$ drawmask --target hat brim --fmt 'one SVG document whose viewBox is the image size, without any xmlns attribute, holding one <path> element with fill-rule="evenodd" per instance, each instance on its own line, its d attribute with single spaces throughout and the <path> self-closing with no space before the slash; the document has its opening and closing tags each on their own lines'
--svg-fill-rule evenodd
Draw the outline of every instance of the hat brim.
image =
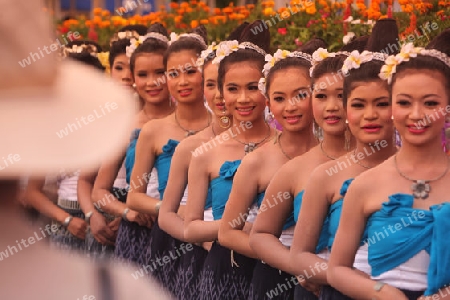
<svg viewBox="0 0 450 300">
<path fill-rule="evenodd" d="M 111 158 L 118 154 L 125 146 L 128 141 L 136 111 L 136 105 L 131 93 L 102 73 L 76 62 L 64 61 L 59 68 L 55 85 L 51 88 L 30 88 L 19 90 L 1 91 L 0 110 L 0 135 L 1 139 L 0 156 L 0 178 L 9 178 L 18 177 L 31 173 L 38 176 L 61 171 L 80 169 L 91 170 L 97 167 L 103 160 Z"/>
</svg>

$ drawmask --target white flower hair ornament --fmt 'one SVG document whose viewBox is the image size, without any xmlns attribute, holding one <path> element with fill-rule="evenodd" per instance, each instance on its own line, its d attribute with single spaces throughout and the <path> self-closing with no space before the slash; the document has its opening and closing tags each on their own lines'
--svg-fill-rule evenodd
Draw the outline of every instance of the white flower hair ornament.
<svg viewBox="0 0 450 300">
<path fill-rule="evenodd" d="M 412 43 L 408 43 L 403 45 L 400 52 L 396 56 L 391 55 L 386 59 L 385 64 L 380 70 L 379 77 L 384 80 L 387 80 L 389 84 L 391 84 L 393 75 L 397 72 L 397 66 L 404 62 L 406 62 L 413 58 L 417 57 L 418 54 L 425 56 L 433 57 L 439 60 L 445 64 L 450 68 L 450 57 L 444 53 L 434 49 L 429 50 L 421 47 L 415 47 Z"/>
<path fill-rule="evenodd" d="M 115 42 L 124 39 L 129 39 L 134 38 L 138 39 L 140 35 L 135 31 L 125 31 L 123 32 L 119 32 L 115 34 L 114 35 L 111 39 L 110 41 L 110 45 L 111 45 Z"/>
<path fill-rule="evenodd" d="M 79 54 L 84 52 L 89 54 L 94 57 L 98 57 L 98 50 L 96 46 L 95 45 L 87 44 L 83 44 L 81 45 L 72 45 L 72 48 L 66 47 L 63 49 L 62 57 L 66 57 L 70 54 L 78 53 Z"/>
<path fill-rule="evenodd" d="M 353 50 L 350 54 L 346 59 L 343 64 L 342 68 L 342 72 L 345 74 L 349 74 L 349 71 L 353 69 L 359 69 L 361 65 L 362 64 L 374 60 L 372 59 L 378 60 L 383 62 L 387 59 L 387 55 L 382 53 L 376 52 L 364 51 L 360 54 L 357 50 Z"/>
<path fill-rule="evenodd" d="M 278 62 L 286 58 L 291 57 L 295 57 L 304 59 L 311 63 L 312 59 L 311 55 L 301 52 L 297 51 L 291 52 L 286 50 L 278 49 L 274 54 L 273 56 L 269 54 L 268 53 L 265 57 L 265 61 L 268 62 L 264 65 L 263 72 L 264 76 L 267 77 L 272 67 Z"/>
<path fill-rule="evenodd" d="M 356 37 L 356 36 L 354 32 L 349 32 L 343 37 L 343 41 L 344 45 L 346 45 Z"/>
<path fill-rule="evenodd" d="M 167 43 L 170 45 L 178 40 L 183 37 L 188 37 L 193 38 L 200 42 L 200 44 L 206 48 L 207 46 L 203 38 L 199 34 L 193 33 L 184 33 L 179 35 L 174 32 L 171 32 L 170 37 L 170 41 Z"/>
<path fill-rule="evenodd" d="M 237 51 L 240 49 L 250 49 L 255 51 L 265 57 L 266 56 L 266 52 L 256 45 L 253 44 L 249 42 L 244 42 L 240 44 L 237 40 L 233 40 L 231 41 L 224 41 L 220 43 L 219 43 L 218 47 L 216 51 L 216 56 L 212 62 L 214 64 L 218 64 L 226 57 L 232 53 Z"/>
<path fill-rule="evenodd" d="M 314 69 L 318 64 L 327 58 L 331 57 L 335 57 L 338 55 L 344 55 L 348 56 L 351 54 L 348 52 L 344 51 L 332 52 L 328 52 L 327 49 L 322 48 L 318 48 L 312 55 L 312 61 L 311 63 L 312 65 L 310 69 L 310 76 L 312 77 Z"/>
<path fill-rule="evenodd" d="M 197 59 L 196 64 L 198 68 L 200 68 L 204 65 L 207 58 L 212 58 L 215 54 L 216 49 L 217 51 L 218 46 L 214 41 L 207 49 L 202 51 L 200 57 Z"/>
<path fill-rule="evenodd" d="M 129 59 L 130 58 L 136 49 L 148 39 L 151 38 L 155 39 L 167 44 L 169 41 L 167 37 L 162 34 L 155 32 L 152 32 L 148 33 L 144 36 L 140 36 L 137 38 L 131 38 L 130 41 L 130 46 L 126 46 L 126 55 Z"/>
</svg>

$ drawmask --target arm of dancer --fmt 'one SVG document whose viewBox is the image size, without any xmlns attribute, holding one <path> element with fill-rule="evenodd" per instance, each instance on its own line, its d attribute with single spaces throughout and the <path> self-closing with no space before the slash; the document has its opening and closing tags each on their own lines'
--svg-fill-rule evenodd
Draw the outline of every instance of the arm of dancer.
<svg viewBox="0 0 450 300">
<path fill-rule="evenodd" d="M 145 184 L 134 185 L 130 186 L 129 192 L 127 198 L 126 204 L 131 209 L 145 214 L 149 214 L 154 217 L 158 217 L 160 199 L 151 197 L 146 194 L 148 181 L 150 176 L 150 173 L 153 167 L 157 153 L 156 148 L 154 144 L 156 139 L 158 128 L 154 126 L 154 122 L 159 120 L 152 120 L 145 124 L 140 133 L 136 146 L 135 161 L 130 180 L 131 183 L 144 182 Z"/>
<path fill-rule="evenodd" d="M 218 236 L 220 244 L 243 255 L 253 258 L 257 258 L 255 251 L 250 247 L 249 240 L 249 233 L 243 230 L 251 207 L 258 193 L 258 176 L 254 176 L 259 173 L 260 160 L 257 153 L 253 152 L 245 156 L 235 175 L 229 198 L 226 204 L 224 213 L 221 220 Z"/>
<path fill-rule="evenodd" d="M 370 208 L 367 201 L 370 197 L 371 181 L 366 173 L 359 176 L 354 180 L 348 190 L 343 203 L 343 207 L 340 222 L 333 245 L 333 249 L 328 264 L 327 279 L 329 283 L 343 293 L 353 298 L 360 299 L 377 299 L 382 300 L 395 299 L 404 300 L 408 299 L 401 291 L 389 285 L 385 285 L 378 292 L 373 288 L 377 282 L 365 276 L 359 271 L 353 269 L 354 258 L 359 247 L 361 238 L 369 215 L 374 209 Z"/>
<path fill-rule="evenodd" d="M 184 219 L 183 221 L 185 207 L 180 205 L 181 200 L 188 183 L 188 176 L 189 164 L 191 160 L 192 152 L 198 147 L 198 141 L 192 136 L 181 142 L 177 147 L 173 156 L 167 185 L 162 204 L 160 208 L 159 217 L 158 221 L 161 228 L 175 238 L 180 240 L 184 240 Z"/>
<path fill-rule="evenodd" d="M 188 182 L 192 182 L 193 184 L 189 186 L 187 203 L 185 212 L 184 227 L 184 237 L 186 242 L 198 243 L 215 241 L 218 237 L 218 233 L 220 222 L 220 220 L 212 221 L 204 221 L 204 208 L 206 201 L 208 192 L 208 188 L 210 180 L 210 175 L 208 172 L 209 156 L 211 155 L 211 151 L 198 157 L 192 156 L 188 173 Z"/>
<path fill-rule="evenodd" d="M 106 221 L 106 218 L 96 210 L 91 200 L 91 195 L 92 189 L 98 172 L 84 172 L 82 171 L 79 177 L 77 187 L 77 195 L 79 204 L 86 217 L 87 215 L 89 219 L 88 223 L 95 239 L 100 243 L 104 245 L 114 245 L 116 237 L 116 233 L 109 227 Z"/>
<path fill-rule="evenodd" d="M 27 188 L 25 194 L 25 201 L 41 213 L 46 216 L 56 221 L 62 225 L 68 216 L 69 218 L 71 215 L 59 207 L 50 200 L 42 191 L 42 189 L 45 183 L 45 178 L 30 177 Z M 81 239 L 85 239 L 85 234 L 87 227 L 87 223 L 82 219 L 75 217 L 69 222 L 68 229 L 72 234 Z"/>
<path fill-rule="evenodd" d="M 102 163 L 102 164 L 98 172 L 97 178 L 95 180 L 92 192 L 92 197 L 93 205 L 98 208 L 105 212 L 115 216 L 121 217 L 123 212 L 127 207 L 125 203 L 120 202 L 111 192 L 113 185 L 124 159 L 125 151 L 124 151 L 121 156 L 114 160 Z"/>
<path fill-rule="evenodd" d="M 259 258 L 271 266 L 277 268 L 286 272 L 290 272 L 289 259 L 289 249 L 281 243 L 279 239 L 286 219 L 293 210 L 293 198 L 294 192 L 292 188 L 294 185 L 293 178 L 296 178 L 289 164 L 284 164 L 274 176 L 266 190 L 265 196 L 258 212 L 257 217 L 250 234 L 250 245 Z M 278 201 L 276 205 L 270 195 L 278 195 L 281 193 L 284 195 L 290 195 L 282 201 Z"/>
<path fill-rule="evenodd" d="M 330 205 L 329 200 L 333 197 L 325 187 L 327 180 L 330 180 L 324 171 L 323 166 L 319 166 L 311 175 L 309 180 L 304 189 L 305 191 L 303 197 L 299 215 L 295 228 L 293 242 L 290 251 L 290 263 L 291 269 L 294 274 L 303 274 L 314 269 L 315 272 L 309 276 L 307 281 L 322 284 L 327 284 L 326 271 L 328 268 L 327 261 L 319 257 L 315 252 L 319 239 L 323 225 L 325 219 Z"/>
</svg>

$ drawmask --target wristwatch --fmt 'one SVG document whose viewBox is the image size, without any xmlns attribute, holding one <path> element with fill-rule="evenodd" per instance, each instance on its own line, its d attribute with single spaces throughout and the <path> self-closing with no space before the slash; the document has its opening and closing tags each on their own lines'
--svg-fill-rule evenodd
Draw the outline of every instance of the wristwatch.
<svg viewBox="0 0 450 300">
<path fill-rule="evenodd" d="M 130 210 L 129 208 L 125 208 L 125 209 L 122 214 L 122 219 L 126 221 L 130 221 L 127 219 L 127 214 Z"/>
<path fill-rule="evenodd" d="M 376 282 L 373 288 L 376 292 L 380 292 L 383 287 L 386 284 L 383 282 Z M 372 300 L 376 300 L 379 298 L 377 297 L 373 297 Z"/>
<path fill-rule="evenodd" d="M 89 226 L 90 224 L 90 218 L 92 217 L 93 213 L 93 211 L 89 211 L 89 212 L 85 214 L 85 219 L 86 223 L 88 223 Z"/>
<path fill-rule="evenodd" d="M 67 228 L 68 227 L 70 222 L 72 221 L 73 217 L 74 216 L 69 215 L 71 216 L 66 217 L 63 223 L 62 224 L 63 226 Z"/>
<path fill-rule="evenodd" d="M 159 213 L 159 211 L 162 203 L 160 200 L 155 206 L 155 210 L 158 215 Z"/>
</svg>

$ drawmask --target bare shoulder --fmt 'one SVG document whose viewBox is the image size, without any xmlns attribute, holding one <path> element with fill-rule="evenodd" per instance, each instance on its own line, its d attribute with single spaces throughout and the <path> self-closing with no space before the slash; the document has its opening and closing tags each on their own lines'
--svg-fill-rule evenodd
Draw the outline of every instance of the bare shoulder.
<svg viewBox="0 0 450 300">
<path fill-rule="evenodd" d="M 170 124 L 172 124 L 172 115 L 169 115 L 165 117 L 160 119 L 153 119 L 144 124 L 141 131 L 140 136 L 151 137 L 156 135 L 161 132 L 161 128 L 163 128 Z"/>
</svg>

